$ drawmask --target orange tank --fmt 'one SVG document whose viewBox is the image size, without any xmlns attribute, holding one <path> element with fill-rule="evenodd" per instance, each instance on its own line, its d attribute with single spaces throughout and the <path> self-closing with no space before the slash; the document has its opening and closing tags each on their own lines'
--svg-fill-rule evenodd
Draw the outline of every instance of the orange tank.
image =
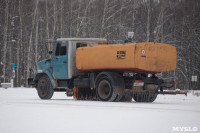
<svg viewBox="0 0 200 133">
<path fill-rule="evenodd" d="M 130 71 L 138 73 L 156 73 L 161 72 L 174 71 L 176 68 L 176 48 L 173 46 L 166 44 L 156 43 L 146 42 L 144 43 L 121 44 L 109 45 L 104 45 L 89 47 L 81 47 L 77 49 L 76 54 L 76 66 L 78 70 L 86 71 L 93 70 L 111 70 Z"/>
</svg>

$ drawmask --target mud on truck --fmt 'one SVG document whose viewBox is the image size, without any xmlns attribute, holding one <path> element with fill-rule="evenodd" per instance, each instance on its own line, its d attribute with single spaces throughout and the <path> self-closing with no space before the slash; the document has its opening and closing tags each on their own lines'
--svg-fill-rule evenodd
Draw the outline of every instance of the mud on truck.
<svg viewBox="0 0 200 133">
<path fill-rule="evenodd" d="M 55 91 L 61 91 L 66 92 L 67 96 L 72 96 L 78 100 L 94 100 L 114 102 L 123 101 L 129 101 L 133 99 L 137 102 L 153 102 L 156 98 L 158 94 L 186 94 L 185 92 L 179 91 L 169 91 L 168 88 L 171 88 L 177 82 L 166 82 L 158 77 L 157 78 L 157 73 L 173 71 L 176 69 L 176 49 L 174 46 L 166 44 L 150 42 L 138 43 L 108 44 L 107 39 L 97 38 L 61 38 L 56 40 L 55 45 L 54 52 L 51 51 L 48 53 L 53 54 L 51 58 L 38 62 L 36 71 L 33 77 L 28 79 L 28 84 L 37 88 L 38 96 L 42 99 L 51 99 Z"/>
</svg>

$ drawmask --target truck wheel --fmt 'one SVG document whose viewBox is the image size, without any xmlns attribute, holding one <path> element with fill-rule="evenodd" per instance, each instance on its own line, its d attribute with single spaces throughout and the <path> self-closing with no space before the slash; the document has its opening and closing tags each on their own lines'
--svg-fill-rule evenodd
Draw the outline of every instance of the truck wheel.
<svg viewBox="0 0 200 133">
<path fill-rule="evenodd" d="M 118 102 L 121 100 L 123 96 L 121 95 L 117 95 L 116 99 L 113 101 Z"/>
<path fill-rule="evenodd" d="M 117 93 L 115 93 L 114 88 L 113 88 L 111 83 L 108 77 L 106 76 L 102 77 L 101 76 L 97 82 L 97 85 L 96 92 L 98 99 L 102 101 L 109 101 L 111 102 L 115 100 L 117 96 Z"/>
<path fill-rule="evenodd" d="M 157 99 L 157 94 L 155 93 L 137 93 L 133 95 L 133 99 L 137 102 L 151 102 L 155 101 L 156 97 Z"/>
<path fill-rule="evenodd" d="M 38 95 L 41 99 L 51 99 L 51 98 L 53 95 L 54 91 L 51 83 L 48 77 L 45 75 L 46 76 L 42 76 L 39 80 L 37 85 L 37 89 Z"/>
</svg>

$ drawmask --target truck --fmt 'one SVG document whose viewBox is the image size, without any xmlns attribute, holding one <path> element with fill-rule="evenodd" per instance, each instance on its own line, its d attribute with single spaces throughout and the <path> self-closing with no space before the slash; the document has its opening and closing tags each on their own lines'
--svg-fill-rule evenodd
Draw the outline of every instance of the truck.
<svg viewBox="0 0 200 133">
<path fill-rule="evenodd" d="M 51 99 L 54 93 L 61 91 L 66 92 L 67 96 L 73 96 L 74 99 L 81 100 L 93 100 L 113 102 L 124 101 L 132 101 L 133 98 L 137 102 L 152 102 L 156 99 L 158 94 L 187 94 L 186 92 L 180 91 L 168 91 L 178 82 L 170 81 L 166 81 L 158 76 L 159 73 L 173 71 L 176 69 L 176 49 L 174 46 L 167 44 L 151 42 L 115 44 L 109 44 L 106 39 L 102 38 L 60 38 L 55 41 L 54 50 L 49 52 L 53 58 L 39 61 L 33 77 L 28 78 L 28 84 L 35 87 L 37 89 L 38 95 L 41 99 Z"/>
</svg>

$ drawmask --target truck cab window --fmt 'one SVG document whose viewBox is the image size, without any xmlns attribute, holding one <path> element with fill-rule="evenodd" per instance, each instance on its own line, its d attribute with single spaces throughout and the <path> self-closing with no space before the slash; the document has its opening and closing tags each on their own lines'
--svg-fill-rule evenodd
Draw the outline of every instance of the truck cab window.
<svg viewBox="0 0 200 133">
<path fill-rule="evenodd" d="M 66 44 L 64 43 L 62 43 L 60 49 L 60 55 L 66 55 Z"/>
<path fill-rule="evenodd" d="M 56 49 L 55 56 L 59 56 L 60 46 L 62 44 L 58 43 L 57 44 Z"/>
<path fill-rule="evenodd" d="M 87 47 L 87 44 L 85 43 L 77 43 L 76 46 L 76 48 L 83 47 Z"/>
<path fill-rule="evenodd" d="M 61 56 L 66 55 L 66 44 L 64 43 L 57 43 L 55 56 Z"/>
</svg>

